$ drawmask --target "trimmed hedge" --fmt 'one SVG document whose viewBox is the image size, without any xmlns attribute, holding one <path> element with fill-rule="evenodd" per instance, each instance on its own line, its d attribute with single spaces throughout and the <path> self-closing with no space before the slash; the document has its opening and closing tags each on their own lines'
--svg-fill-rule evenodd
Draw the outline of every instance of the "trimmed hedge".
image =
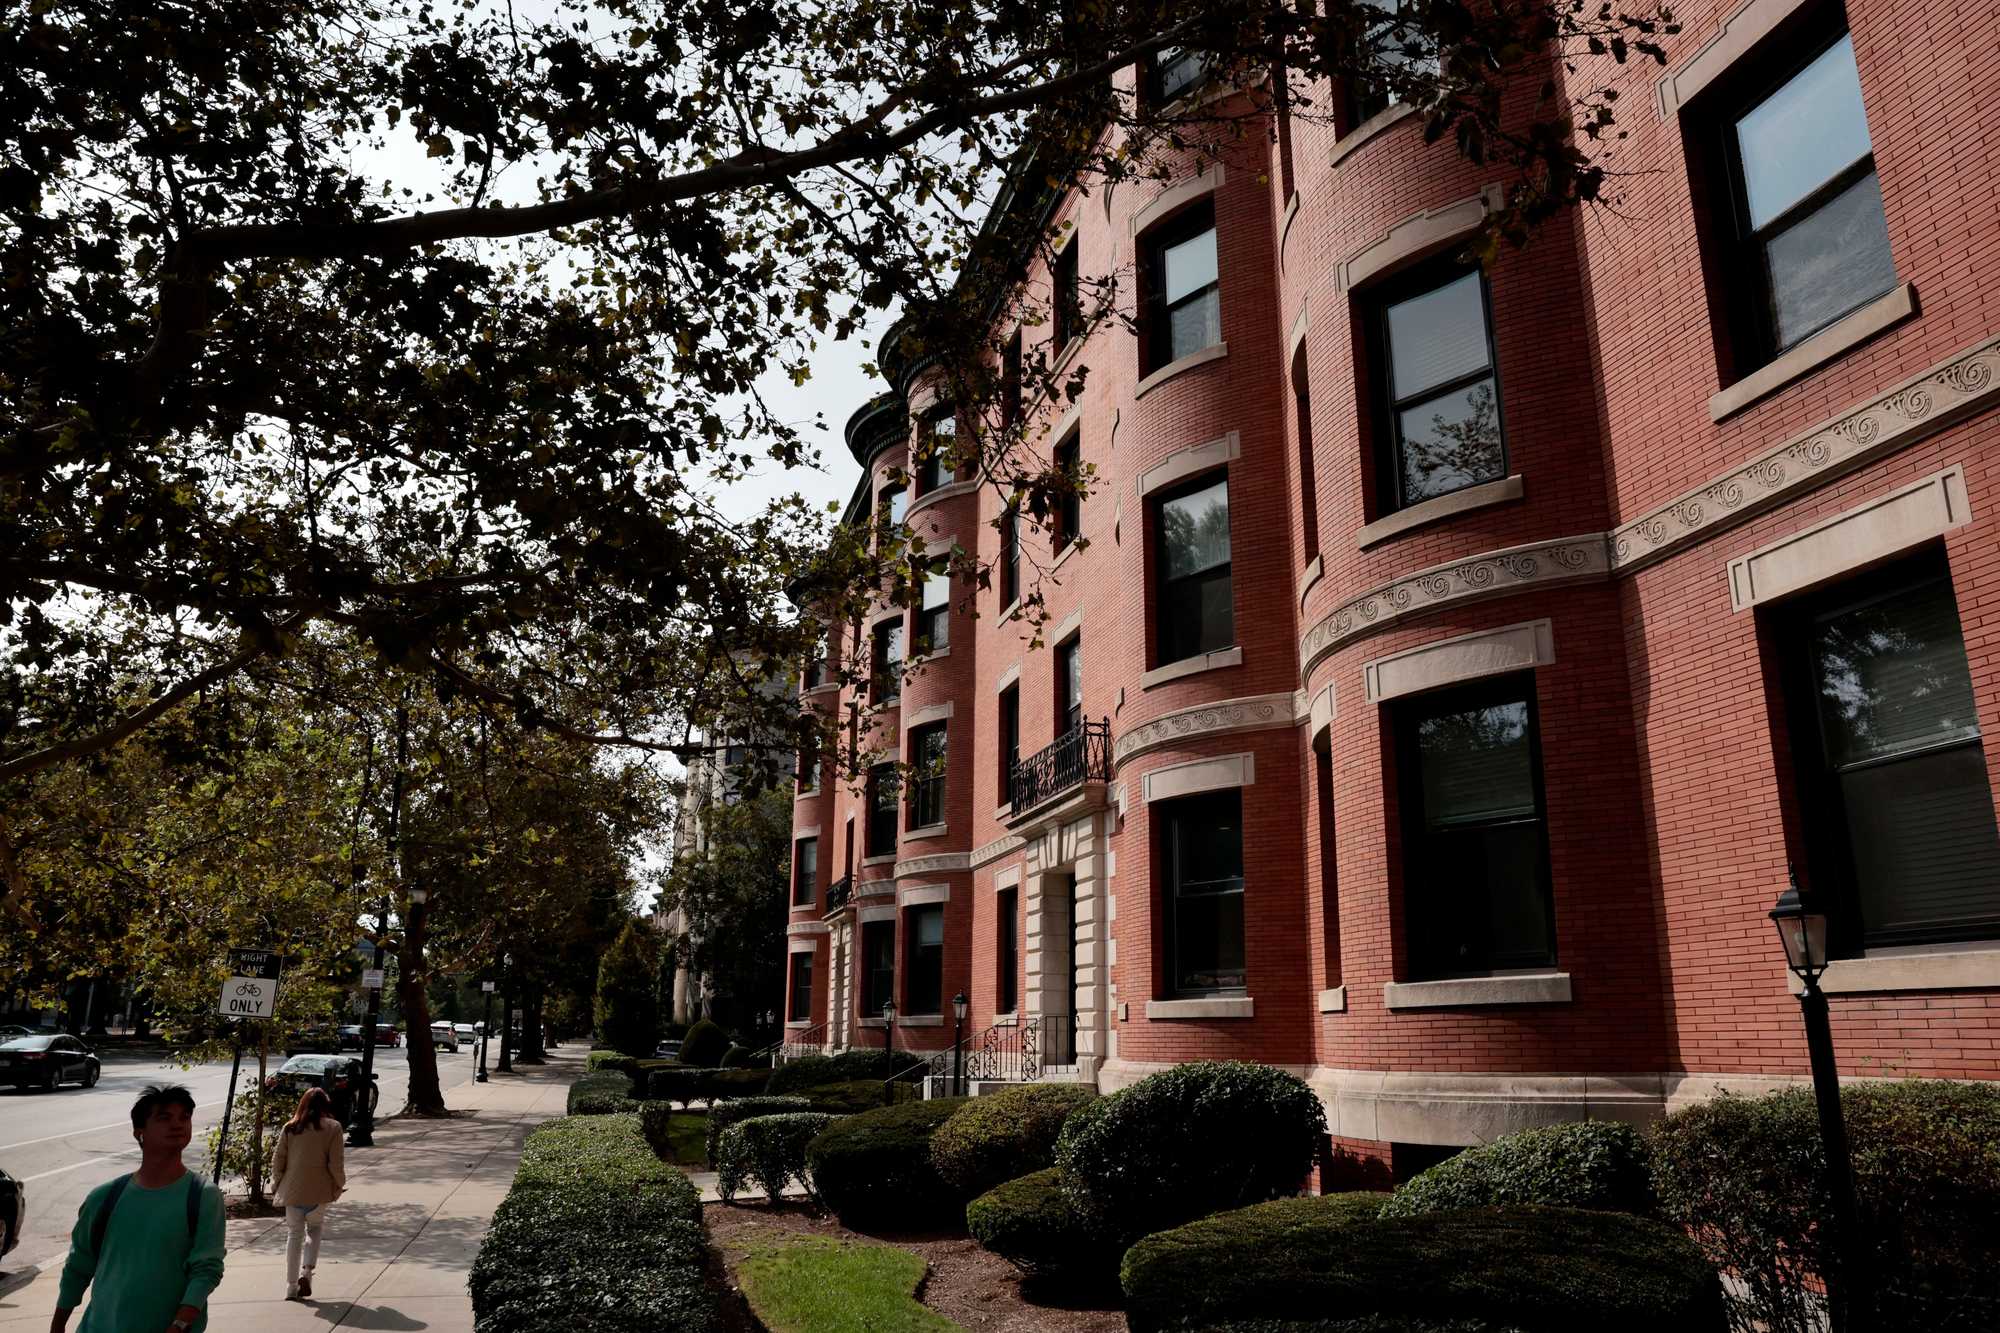
<svg viewBox="0 0 2000 1333">
<path fill-rule="evenodd" d="M 807 1171 L 806 1148 L 835 1118 L 826 1114 L 810 1111 L 760 1115 L 728 1126 L 710 1160 L 718 1172 L 718 1191 L 723 1201 L 733 1203 L 736 1193 L 747 1182 L 764 1189 L 770 1203 L 777 1204 L 788 1181 L 798 1180 L 811 1195 L 812 1183 Z"/>
<path fill-rule="evenodd" d="M 932 1156 L 939 1175 L 965 1198 L 975 1197 L 1007 1182 L 1051 1166 L 1058 1133 L 1072 1113 L 1095 1098 L 1094 1090 L 1078 1084 L 1028 1084 L 973 1099 L 932 1136 Z"/>
<path fill-rule="evenodd" d="M 980 1246 L 1004 1258 L 1032 1282 L 1085 1290 L 1116 1289 L 1121 1249 L 1107 1237 L 1064 1187 L 1061 1170 L 1050 1167 L 998 1185 L 969 1202 L 965 1211 L 967 1229 Z"/>
<path fill-rule="evenodd" d="M 733 1069 L 751 1069 L 768 1070 L 772 1067 L 770 1054 L 740 1045 L 731 1045 L 727 1050 L 721 1062 L 722 1067 Z"/>
<path fill-rule="evenodd" d="M 755 1096 L 714 1105 L 708 1111 L 706 1131 L 706 1154 L 711 1163 L 716 1162 L 719 1140 L 723 1132 L 736 1123 L 755 1117 L 815 1110 L 805 1097 L 783 1097 Z"/>
<path fill-rule="evenodd" d="M 632 1097 L 633 1081 L 629 1075 L 614 1069 L 602 1069 L 581 1075 L 568 1089 L 566 1113 L 572 1116 L 613 1114 L 637 1111 L 639 1103 Z"/>
<path fill-rule="evenodd" d="M 2000 1266 L 2000 1087 L 1925 1079 L 1844 1087 L 1842 1102 L 1854 1165 L 1861 1232 L 1870 1252 L 1875 1307 L 1854 1321 L 1855 1326 L 1940 1333 L 2000 1328 L 2000 1289 L 1991 1276 Z M 1738 1274 L 1743 1287 L 1731 1300 L 1739 1319 L 1784 1332 L 1817 1327 L 1821 1285 L 1839 1242 L 1824 1221 L 1833 1215 L 1813 1094 L 1801 1089 L 1758 1098 L 1719 1097 L 1668 1116 L 1652 1130 L 1652 1168 L 1662 1216 L 1690 1230 L 1715 1263 Z"/>
<path fill-rule="evenodd" d="M 763 1096 L 768 1077 L 763 1070 L 733 1070 L 705 1067 L 680 1067 L 652 1070 L 647 1076 L 647 1100 L 674 1101 L 685 1107 L 697 1100 L 728 1100 Z"/>
<path fill-rule="evenodd" d="M 813 1110 L 823 1111 L 833 1114 L 856 1114 L 880 1108 L 885 1105 L 883 1083 L 865 1079 L 808 1087 L 799 1094 L 807 1098 Z"/>
<path fill-rule="evenodd" d="M 684 1065 L 713 1068 L 718 1067 L 731 1044 L 728 1037 L 721 1027 L 708 1019 L 701 1019 L 690 1027 L 680 1049 L 679 1058 Z"/>
<path fill-rule="evenodd" d="M 586 1057 L 586 1069 L 590 1072 L 597 1072 L 608 1069 L 622 1072 L 631 1075 L 639 1072 L 639 1057 L 628 1055 L 614 1050 L 601 1049 L 591 1051 Z"/>
<path fill-rule="evenodd" d="M 925 1226 L 962 1218 L 961 1201 L 937 1174 L 931 1160 L 930 1139 L 935 1130 L 966 1104 L 964 1098 L 946 1098 L 908 1103 L 835 1119 L 808 1147 L 807 1160 L 816 1194 L 848 1226 L 864 1225 Z"/>
<path fill-rule="evenodd" d="M 775 1095 L 799 1092 L 814 1086 L 863 1080 L 883 1081 L 902 1071 L 913 1062 L 907 1052 L 891 1056 L 878 1048 L 855 1048 L 830 1056 L 822 1055 L 806 1056 L 785 1062 L 771 1073 L 768 1091 Z"/>
<path fill-rule="evenodd" d="M 1535 1206 L 1510 1206 L 1393 1218 L 1374 1216 L 1380 1196 L 1281 1199 L 1216 1215 L 1142 1239 L 1126 1252 L 1120 1271 L 1128 1319 L 1135 1333 L 1254 1326 L 1260 1321 L 1355 1319 L 1482 1322 L 1532 1333 L 1567 1333 L 1579 1329 L 1616 1329 L 1623 1333 L 1720 1333 L 1727 1327 L 1718 1275 L 1690 1240 L 1666 1224 L 1621 1213 Z"/>
<path fill-rule="evenodd" d="M 716 1295 L 709 1285 L 699 1194 L 685 1176 L 659 1160 L 644 1139 L 636 1114 L 570 1117 L 550 1122 L 529 1135 L 511 1190 L 496 1210 L 468 1279 L 479 1333 L 562 1333 L 582 1326 L 614 1333 L 635 1333 L 662 1328 L 711 1333 L 723 1327 Z"/>
<path fill-rule="evenodd" d="M 1298 1192 L 1315 1163 L 1321 1138 L 1327 1133 L 1323 1107 L 1316 1094 L 1297 1076 L 1250 1062 L 1183 1063 L 1074 1111 L 1062 1127 L 1054 1157 L 1078 1206 L 1095 1211 L 1114 1239 L 1127 1241 L 1211 1213 Z"/>
<path fill-rule="evenodd" d="M 1585 1121 L 1520 1131 L 1456 1155 L 1424 1171 L 1398 1189 L 1384 1210 L 1384 1216 L 1408 1216 L 1464 1208 L 1506 1204 L 1541 1204 L 1651 1215 L 1656 1207 L 1644 1137 L 1627 1124 L 1603 1121 Z"/>
</svg>

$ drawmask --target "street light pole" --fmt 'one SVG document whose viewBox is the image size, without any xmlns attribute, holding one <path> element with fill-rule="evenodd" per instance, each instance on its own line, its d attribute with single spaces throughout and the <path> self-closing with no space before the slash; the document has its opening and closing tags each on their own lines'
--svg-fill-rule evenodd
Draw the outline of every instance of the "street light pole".
<svg viewBox="0 0 2000 1333">
<path fill-rule="evenodd" d="M 373 1110 L 371 1094 L 373 1087 L 373 1069 L 377 1027 L 380 1011 L 383 953 L 380 936 L 384 924 L 378 915 L 378 936 L 371 944 L 373 968 L 377 984 L 367 985 L 368 979 L 364 974 L 364 988 L 367 992 L 368 1002 L 364 1017 L 362 1071 L 348 1136 L 348 1145 L 355 1147 L 372 1147 Z"/>
<path fill-rule="evenodd" d="M 482 983 L 483 1001 L 483 1010 L 478 1051 L 478 1069 L 474 1081 L 483 1083 L 489 1081 L 487 1066 L 487 1052 L 491 1031 L 491 1008 L 494 983 L 489 981 Z"/>
<path fill-rule="evenodd" d="M 1844 1118 L 1831 1031 L 1829 1002 L 1818 981 L 1827 967 L 1826 916 L 1812 909 L 1801 897 L 1795 874 L 1769 915 L 1778 930 L 1789 968 L 1802 982 L 1800 1000 L 1837 1236 L 1834 1251 L 1844 1272 L 1823 1274 L 1827 1288 L 1830 1323 L 1833 1333 L 1865 1325 L 1871 1307 L 1865 1247 L 1862 1241 L 1853 1167 Z"/>
<path fill-rule="evenodd" d="M 954 1040 L 953 1095 L 964 1095 L 964 1067 L 963 1030 L 968 1011 L 968 998 L 962 991 L 953 999 L 954 1029 Z"/>
<path fill-rule="evenodd" d="M 502 960 L 503 965 L 501 981 L 501 989 L 503 1014 L 500 1035 L 500 1055 L 497 1072 L 509 1073 L 513 1072 L 510 1043 L 512 1008 L 511 982 L 509 976 L 512 963 L 511 953 L 505 953 Z"/>
</svg>

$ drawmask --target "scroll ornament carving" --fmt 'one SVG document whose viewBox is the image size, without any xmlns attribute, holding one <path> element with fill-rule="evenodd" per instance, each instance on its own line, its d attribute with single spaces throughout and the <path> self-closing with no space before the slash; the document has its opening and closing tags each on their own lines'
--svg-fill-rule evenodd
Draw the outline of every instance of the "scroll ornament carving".
<svg viewBox="0 0 2000 1333">
<path fill-rule="evenodd" d="M 1121 762 L 1131 756 L 1187 738 L 1293 725 L 1296 717 L 1295 696 L 1291 693 L 1228 700 L 1170 713 L 1130 729 L 1118 738 L 1114 746 L 1114 758 Z"/>
<path fill-rule="evenodd" d="M 1619 571 L 1652 558 L 1683 541 L 1707 533 L 1865 460 L 1871 454 L 1904 444 L 1948 425 L 2000 387 L 2000 339 L 1991 339 L 1865 404 L 1780 445 L 1695 492 L 1676 499 L 1613 530 L 1610 535 L 1612 568 Z"/>
<path fill-rule="evenodd" d="M 895 864 L 895 873 L 898 878 L 921 874 L 967 870 L 971 863 L 969 852 L 935 854 L 902 860 Z"/>
</svg>

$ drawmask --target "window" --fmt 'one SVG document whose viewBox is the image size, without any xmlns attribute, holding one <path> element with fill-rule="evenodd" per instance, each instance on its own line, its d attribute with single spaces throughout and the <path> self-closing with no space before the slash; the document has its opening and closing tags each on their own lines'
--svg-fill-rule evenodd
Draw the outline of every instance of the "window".
<svg viewBox="0 0 2000 1333">
<path fill-rule="evenodd" d="M 1164 108 L 1200 85 L 1207 77 L 1207 59 L 1202 53 L 1179 47 L 1167 47 L 1153 53 L 1147 68 L 1147 94 L 1154 108 Z"/>
<path fill-rule="evenodd" d="M 853 816 L 849 815 L 845 820 L 844 861 L 843 878 L 851 882 L 854 870 L 855 833 Z"/>
<path fill-rule="evenodd" d="M 800 792 L 815 792 L 820 788 L 821 774 L 820 756 L 816 746 L 803 747 L 798 751 L 796 780 Z"/>
<path fill-rule="evenodd" d="M 998 717 L 999 728 L 998 751 L 1001 800 L 1003 804 L 1012 804 L 1015 791 L 1015 773 L 1020 760 L 1019 737 L 1019 685 L 1010 684 L 1000 693 Z"/>
<path fill-rule="evenodd" d="M 1376 392 L 1385 409 L 1384 511 L 1399 509 L 1473 485 L 1505 477 L 1506 462 L 1485 288 L 1481 272 L 1453 268 L 1441 281 L 1433 269 L 1393 288 L 1378 300 Z"/>
<path fill-rule="evenodd" d="M 1054 518 L 1053 551 L 1060 553 L 1080 537 L 1080 513 L 1081 497 L 1075 489 L 1067 489 L 1056 498 Z M 1073 432 L 1055 448 L 1052 462 L 1066 480 L 1081 485 L 1080 434 Z"/>
<path fill-rule="evenodd" d="M 1342 973 L 1339 942 L 1338 879 L 1335 831 L 1333 769 L 1330 743 L 1324 747 L 1314 746 L 1315 801 L 1321 882 L 1322 932 L 1325 961 L 1324 984 L 1328 987 L 1340 986 Z"/>
<path fill-rule="evenodd" d="M 750 748 L 743 744 L 730 744 L 725 747 L 724 767 L 732 771 L 743 769 L 750 763 L 751 755 Z"/>
<path fill-rule="evenodd" d="M 941 1014 L 942 1009 L 943 907 L 940 903 L 910 909 L 907 914 L 907 955 L 906 959 L 904 1009 L 908 1014 L 923 1015 Z"/>
<path fill-rule="evenodd" d="M 1344 122 L 1339 132 L 1347 133 L 1399 100 L 1393 81 L 1397 74 L 1405 71 L 1428 77 L 1438 73 L 1438 57 L 1420 26 L 1409 21 L 1399 0 L 1359 0 L 1359 5 L 1379 11 L 1379 17 L 1364 28 L 1359 37 L 1360 59 L 1382 72 L 1382 79 L 1358 78 L 1348 79 Z"/>
<path fill-rule="evenodd" d="M 809 690 L 816 688 L 824 683 L 826 659 L 825 643 L 821 642 L 815 644 L 808 654 L 802 672 L 802 689 Z"/>
<path fill-rule="evenodd" d="M 911 828 L 926 828 L 945 823 L 947 724 L 940 722 L 914 729 L 911 734 L 910 762 L 912 767 L 909 803 L 909 820 Z"/>
<path fill-rule="evenodd" d="M 788 1021 L 799 1022 L 809 1021 L 812 1013 L 812 990 L 813 954 L 809 949 L 790 954 L 789 1002 L 787 1008 Z"/>
<path fill-rule="evenodd" d="M 1320 554 L 1317 506 L 1316 462 L 1314 454 L 1308 366 L 1305 347 L 1302 341 L 1292 359 L 1291 380 L 1294 399 L 1300 478 L 1300 490 L 1305 556 L 1308 563 Z"/>
<path fill-rule="evenodd" d="M 1055 656 L 1056 720 L 1058 737 L 1079 729 L 1083 720 L 1081 636 L 1078 632 L 1057 647 Z"/>
<path fill-rule="evenodd" d="M 951 579 L 948 566 L 925 575 L 921 590 L 916 632 L 916 647 L 919 654 L 931 653 L 949 646 Z"/>
<path fill-rule="evenodd" d="M 1788 676 L 1793 751 L 1804 810 L 1811 883 L 1827 906 L 1834 944 L 1841 952 L 2000 937 L 2000 841 L 1965 648 L 1948 571 L 1941 557 L 1933 555 L 1899 564 L 1804 602 L 1779 622 L 1777 639 L 1791 654 Z"/>
<path fill-rule="evenodd" d="M 1010 506 L 1001 518 L 999 563 L 1000 598 L 1003 609 L 1017 601 L 1020 595 L 1019 509 Z"/>
<path fill-rule="evenodd" d="M 888 525 L 892 530 L 901 525 L 907 512 L 908 498 L 906 490 L 901 485 L 882 488 L 877 497 L 877 518 Z"/>
<path fill-rule="evenodd" d="M 867 784 L 868 807 L 865 856 L 872 857 L 892 854 L 896 851 L 897 835 L 896 825 L 899 785 L 895 764 L 879 764 L 870 768 Z"/>
<path fill-rule="evenodd" d="M 1204 202 L 1150 232 L 1145 240 L 1149 319 L 1150 370 L 1160 368 L 1221 341 L 1218 264 L 1213 206 Z"/>
<path fill-rule="evenodd" d="M 1052 291 L 1052 356 L 1060 356 L 1072 339 L 1080 332 L 1081 314 L 1080 275 L 1078 265 L 1079 243 L 1072 232 L 1069 244 L 1054 258 L 1051 269 Z"/>
<path fill-rule="evenodd" d="M 996 898 L 997 932 L 996 966 L 997 970 L 995 1012 L 1003 1014 L 1016 1012 L 1017 1006 L 1018 940 L 1019 936 L 1018 889 L 1009 888 L 998 891 Z"/>
<path fill-rule="evenodd" d="M 946 456 L 955 445 L 956 419 L 954 410 L 948 407 L 935 412 L 925 423 L 924 438 L 919 441 L 918 457 L 915 468 L 917 495 L 928 494 L 952 479 L 953 473 L 946 465 Z"/>
<path fill-rule="evenodd" d="M 1003 349 L 1001 376 L 1001 403 L 1002 415 L 1001 422 L 1003 429 L 1015 427 L 1020 421 L 1023 405 L 1022 332 L 1017 327 Z"/>
<path fill-rule="evenodd" d="M 810 906 L 814 903 L 817 881 L 817 859 L 818 841 L 815 836 L 796 841 L 793 867 L 792 906 Z"/>
<path fill-rule="evenodd" d="M 1158 599 L 1156 611 L 1158 666 L 1229 646 L 1234 641 L 1227 478 L 1215 475 L 1168 494 L 1155 504 Z"/>
<path fill-rule="evenodd" d="M 1422 697 L 1398 708 L 1395 724 L 1401 782 L 1404 893 L 1410 976 L 1419 979 L 1548 966 L 1554 962 L 1546 836 L 1533 677 L 1516 676 Z"/>
<path fill-rule="evenodd" d="M 897 701 L 900 696 L 900 678 L 903 659 L 903 624 L 899 618 L 876 625 L 872 632 L 871 680 L 871 702 L 878 705 Z"/>
<path fill-rule="evenodd" d="M 1742 275 L 1758 296 L 1749 331 L 1755 349 L 1774 356 L 1895 286 L 1896 274 L 1851 38 L 1844 32 L 1773 90 L 1767 91 L 1728 123 L 1724 149 L 1732 170 Z"/>
<path fill-rule="evenodd" d="M 1243 990 L 1246 986 L 1241 809 L 1240 788 L 1158 803 L 1152 807 L 1161 829 L 1162 864 L 1165 878 L 1168 988 L 1175 995 L 1194 995 Z"/>
<path fill-rule="evenodd" d="M 879 1018 L 884 1004 L 893 997 L 895 978 L 895 928 L 893 920 L 863 922 L 861 933 L 861 1013 L 867 1017 Z"/>
</svg>

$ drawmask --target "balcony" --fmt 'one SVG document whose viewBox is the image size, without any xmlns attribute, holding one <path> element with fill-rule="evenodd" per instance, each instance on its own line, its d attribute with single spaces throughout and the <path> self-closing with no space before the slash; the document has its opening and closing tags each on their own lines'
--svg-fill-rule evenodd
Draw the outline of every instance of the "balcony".
<svg viewBox="0 0 2000 1333">
<path fill-rule="evenodd" d="M 1086 721 L 1048 746 L 1017 763 L 1012 774 L 1013 809 L 1008 821 L 1013 824 L 1091 783 L 1107 783 L 1111 775 L 1111 749 L 1108 718 L 1097 722 Z"/>
<path fill-rule="evenodd" d="M 822 917 L 831 918 L 847 908 L 852 896 L 852 880 L 848 877 L 844 877 L 829 885 L 826 896 L 826 906 Z"/>
</svg>

